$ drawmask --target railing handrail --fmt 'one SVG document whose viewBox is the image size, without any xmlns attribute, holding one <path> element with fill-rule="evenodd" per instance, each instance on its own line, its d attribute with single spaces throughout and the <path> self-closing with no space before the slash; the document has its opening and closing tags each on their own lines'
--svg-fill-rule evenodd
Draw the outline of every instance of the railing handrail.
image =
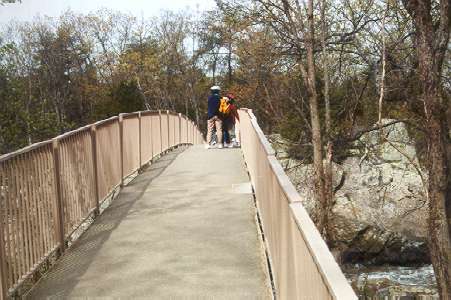
<svg viewBox="0 0 451 300">
<path fill-rule="evenodd" d="M 26 153 L 35 149 L 52 143 L 54 139 L 59 139 L 68 137 L 81 131 L 88 130 L 94 125 L 97 127 L 107 123 L 116 121 L 120 117 L 118 116 L 123 116 L 125 118 L 133 117 L 137 117 L 140 112 L 142 116 L 154 114 L 158 114 L 160 110 L 144 110 L 146 111 L 141 111 L 129 113 L 121 113 L 117 116 L 113 116 L 106 119 L 100 120 L 90 124 L 82 126 L 78 128 L 65 132 L 47 140 L 42 141 L 34 143 L 8 153 L 0 154 L 0 162 L 13 158 L 14 156 Z M 174 116 L 178 116 L 180 114 L 169 110 L 169 114 Z M 193 121 L 182 114 L 182 118 L 184 118 L 194 123 Z M 166 112 L 166 110 L 161 110 L 161 112 Z"/>
<path fill-rule="evenodd" d="M 249 116 L 250 122 L 259 142 L 262 146 L 265 152 L 265 156 L 272 171 L 280 187 L 288 202 L 287 204 L 302 236 L 322 278 L 329 292 L 332 299 L 348 300 L 357 299 L 357 297 L 334 258 L 326 244 L 301 202 L 301 197 L 283 169 L 280 163 L 275 156 L 274 150 L 258 124 L 257 119 L 251 109 L 241 109 L 241 111 Z M 251 177 L 255 176 L 261 178 L 270 174 L 256 174 L 250 171 Z M 271 220 L 265 220 L 263 217 L 262 223 L 271 222 Z M 276 283 L 278 281 L 277 274 L 274 274 Z M 254 185 L 256 181 L 255 178 L 251 178 Z M 271 199 L 271 201 L 280 201 L 280 199 Z M 270 257 L 271 257 L 270 249 L 267 249 Z M 257 196 L 257 203 L 259 203 L 258 194 Z M 242 131 L 241 136 L 246 135 Z M 270 259 L 271 263 L 275 260 Z M 276 293 L 277 291 L 277 283 L 276 285 Z"/>
<path fill-rule="evenodd" d="M 0 163 L 13 158 L 16 156 L 29 152 L 36 149 L 47 145 L 52 144 L 52 140 L 45 140 L 47 141 L 38 142 L 22 148 L 12 152 L 4 154 L 0 156 Z"/>
<path fill-rule="evenodd" d="M 267 155 L 275 155 L 275 152 L 271 144 L 266 138 L 263 132 L 263 131 L 258 124 L 257 119 L 253 113 L 252 110 L 248 109 L 246 110 L 250 117 L 251 124 L 252 124 L 256 133 L 259 138 L 261 143 L 265 150 Z"/>
<path fill-rule="evenodd" d="M 90 216 L 95 218 L 99 213 L 100 204 L 113 192 L 124 185 L 124 179 L 139 170 L 151 160 L 179 145 L 202 143 L 203 137 L 197 125 L 186 116 L 167 110 L 125 113 L 78 128 L 49 139 L 0 156 L 0 300 L 6 299 L 9 292 L 13 292 L 28 278 L 37 271 L 42 263 L 48 260 L 53 253 L 65 251 L 67 239 Z M 120 164 L 120 170 L 116 167 Z"/>
<path fill-rule="evenodd" d="M 99 126 L 113 122 L 119 119 L 119 116 L 112 116 L 112 117 L 102 120 L 98 121 L 92 124 L 98 127 Z"/>
</svg>

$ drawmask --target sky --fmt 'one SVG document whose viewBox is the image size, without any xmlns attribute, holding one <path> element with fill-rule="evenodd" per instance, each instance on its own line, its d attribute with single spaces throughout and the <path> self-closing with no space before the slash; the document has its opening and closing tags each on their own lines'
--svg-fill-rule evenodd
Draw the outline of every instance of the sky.
<svg viewBox="0 0 451 300">
<path fill-rule="evenodd" d="M 56 17 L 68 9 L 70 9 L 75 12 L 84 13 L 88 13 L 104 7 L 125 12 L 130 13 L 138 17 L 142 16 L 146 18 L 159 15 L 162 10 L 183 11 L 190 10 L 194 12 L 198 10 L 202 11 L 214 8 L 215 4 L 214 0 L 22 0 L 22 3 L 6 4 L 0 7 L 0 23 L 8 23 L 13 20 L 22 21 L 31 21 L 36 15 Z"/>
</svg>

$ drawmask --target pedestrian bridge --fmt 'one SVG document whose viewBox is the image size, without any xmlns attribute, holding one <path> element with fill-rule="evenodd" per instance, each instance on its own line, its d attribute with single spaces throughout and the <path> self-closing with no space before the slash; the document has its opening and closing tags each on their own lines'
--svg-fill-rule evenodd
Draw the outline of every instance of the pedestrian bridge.
<svg viewBox="0 0 451 300">
<path fill-rule="evenodd" d="M 243 299 L 357 299 L 341 271 L 302 205 L 298 194 L 276 159 L 251 110 L 241 109 L 240 114 L 241 149 L 204 149 L 202 136 L 195 124 L 182 115 L 166 111 L 148 111 L 121 115 L 96 123 L 0 157 L 0 300 L 12 298 L 45 299 L 82 297 L 176 299 L 180 298 Z"/>
</svg>

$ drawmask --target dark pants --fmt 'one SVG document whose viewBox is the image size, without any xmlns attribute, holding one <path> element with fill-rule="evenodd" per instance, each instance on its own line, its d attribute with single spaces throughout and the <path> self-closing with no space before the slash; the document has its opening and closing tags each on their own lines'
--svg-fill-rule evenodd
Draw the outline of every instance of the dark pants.
<svg viewBox="0 0 451 300">
<path fill-rule="evenodd" d="M 234 125 L 233 122 L 233 120 L 229 118 L 228 118 L 223 121 L 223 142 L 226 143 L 230 144 L 231 140 L 231 137 L 230 132 Z"/>
</svg>

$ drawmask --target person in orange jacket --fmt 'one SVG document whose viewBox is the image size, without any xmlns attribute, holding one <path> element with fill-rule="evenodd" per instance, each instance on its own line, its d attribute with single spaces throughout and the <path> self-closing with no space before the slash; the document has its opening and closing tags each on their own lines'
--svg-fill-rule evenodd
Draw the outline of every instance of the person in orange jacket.
<svg viewBox="0 0 451 300">
<path fill-rule="evenodd" d="M 237 139 L 237 133 L 238 131 L 236 126 L 237 120 L 239 123 L 239 118 L 238 109 L 235 101 L 235 97 L 232 93 L 228 93 L 226 97 L 229 105 L 229 111 L 228 115 L 224 117 L 223 121 L 223 125 L 224 135 L 223 133 L 224 141 L 224 145 L 229 145 L 227 146 L 231 148 L 235 146 L 240 146 L 239 145 L 239 143 Z M 235 145 L 231 142 L 231 135 L 235 130 Z"/>
</svg>

